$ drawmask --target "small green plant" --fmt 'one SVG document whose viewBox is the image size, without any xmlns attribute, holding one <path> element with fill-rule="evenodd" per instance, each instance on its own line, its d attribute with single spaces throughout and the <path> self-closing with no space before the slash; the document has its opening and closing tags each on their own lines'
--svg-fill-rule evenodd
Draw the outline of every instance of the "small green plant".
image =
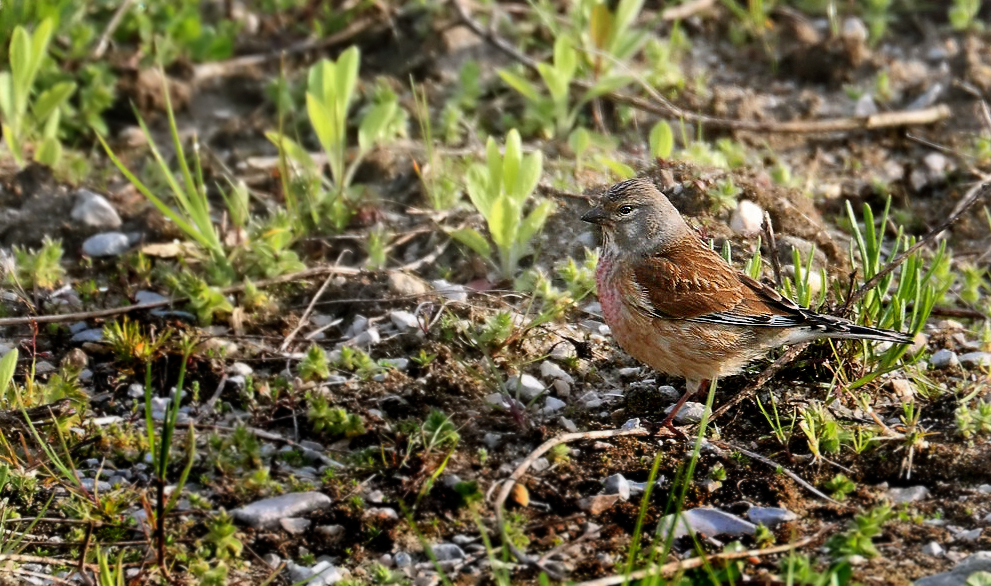
<svg viewBox="0 0 991 586">
<path fill-rule="evenodd" d="M 304 357 L 300 362 L 298 367 L 299 375 L 304 381 L 321 380 L 326 380 L 330 375 L 330 371 L 327 356 L 323 348 L 317 345 L 312 345 L 307 351 Z"/>
<path fill-rule="evenodd" d="M 856 490 L 856 484 L 843 473 L 838 473 L 830 480 L 824 484 L 824 488 L 829 491 L 832 497 L 840 501 L 845 500 L 846 496 Z"/>
<path fill-rule="evenodd" d="M 884 524 L 895 515 L 890 506 L 879 506 L 865 513 L 855 516 L 853 526 L 845 532 L 834 536 L 828 540 L 826 546 L 830 554 L 835 558 L 846 558 L 853 555 L 859 555 L 870 559 L 880 555 L 873 543 L 872 539 L 881 533 Z"/>
<path fill-rule="evenodd" d="M 467 190 L 472 203 L 487 222 L 489 233 L 498 253 L 498 261 L 494 260 L 493 250 L 488 241 L 474 228 L 463 228 L 452 232 L 452 236 L 498 267 L 501 277 L 510 279 L 515 275 L 520 261 L 529 251 L 530 242 L 540 230 L 553 209 L 553 204 L 548 200 L 539 201 L 529 214 L 524 215 L 524 205 L 536 187 L 542 171 L 542 157 L 539 151 L 527 156 L 523 155 L 520 134 L 513 128 L 507 137 L 504 155 L 500 153 L 495 140 L 490 137 L 487 144 L 487 165 L 477 164 L 470 168 L 467 177 Z"/>
<path fill-rule="evenodd" d="M 816 566 L 808 555 L 792 552 L 780 562 L 780 573 L 784 583 L 793 586 L 845 586 L 851 583 L 852 577 L 852 568 L 849 562 L 842 560 L 833 563 L 823 572 L 816 570 Z"/>
<path fill-rule="evenodd" d="M 204 539 L 211 549 L 215 558 L 224 561 L 238 559 L 244 546 L 236 536 L 237 530 L 230 515 L 222 511 L 207 521 L 208 532 Z"/>
<path fill-rule="evenodd" d="M 202 325 L 209 325 L 217 315 L 230 314 L 234 308 L 228 299 L 218 288 L 208 285 L 206 281 L 199 277 L 187 272 L 182 272 L 175 275 L 169 275 L 167 279 L 172 287 L 188 297 L 190 306 Z"/>
<path fill-rule="evenodd" d="M 3 137 L 9 151 L 18 165 L 23 166 L 25 162 L 25 146 L 35 144 L 34 160 L 53 167 L 61 159 L 62 147 L 58 137 L 61 108 L 76 89 L 76 83 L 66 81 L 58 83 L 36 95 L 35 82 L 41 66 L 47 55 L 49 43 L 54 31 L 55 21 L 46 17 L 31 34 L 22 26 L 16 26 L 10 41 L 9 54 L 10 71 L 0 73 L 0 112 L 3 116 L 2 127 Z"/>
<path fill-rule="evenodd" d="M 789 272 L 783 277 L 782 292 L 800 305 L 817 311 L 826 302 L 827 289 L 825 285 L 828 281 L 826 270 L 821 267 L 818 272 L 813 271 L 812 264 L 815 254 L 815 247 L 813 246 L 805 263 L 801 259 L 801 255 L 797 248 L 792 248 L 792 265 L 788 266 Z"/>
<path fill-rule="evenodd" d="M 125 316 L 122 320 L 112 322 L 104 326 L 103 334 L 105 339 L 116 359 L 125 364 L 130 364 L 136 362 L 147 362 L 164 344 L 171 336 L 172 330 L 167 330 L 153 339 L 150 334 L 143 332 L 139 323 Z"/>
<path fill-rule="evenodd" d="M 425 457 L 429 456 L 434 450 L 451 448 L 459 442 L 460 436 L 454 424 L 446 414 L 438 410 L 431 410 L 420 429 L 421 439 Z"/>
<path fill-rule="evenodd" d="M 310 406 L 307 412 L 307 418 L 313 426 L 314 431 L 325 432 L 333 436 L 343 436 L 349 438 L 357 437 L 365 433 L 364 423 L 360 415 L 348 413 L 343 407 L 331 407 L 327 399 L 321 395 L 311 393 L 306 396 Z"/>
<path fill-rule="evenodd" d="M 731 210 L 736 207 L 738 197 L 742 191 L 733 181 L 731 177 L 728 177 L 719 181 L 711 188 L 706 192 L 710 199 L 710 208 L 712 212 L 716 213 L 727 210 Z"/>
<path fill-rule="evenodd" d="M 659 120 L 651 129 L 649 136 L 649 144 L 651 155 L 656 158 L 661 159 L 669 159 L 673 153 L 674 145 L 674 135 L 669 123 L 664 120 Z"/>
<path fill-rule="evenodd" d="M 793 435 L 795 426 L 797 419 L 793 414 L 787 418 L 787 424 L 779 413 L 777 400 L 774 393 L 770 393 L 770 410 L 764 405 L 759 396 L 757 398 L 757 403 L 760 410 L 770 425 L 772 429 L 774 436 L 783 447 L 787 448 Z"/>
<path fill-rule="evenodd" d="M 973 408 L 967 406 L 966 402 L 960 404 L 955 412 L 956 425 L 958 433 L 965 438 L 970 438 L 974 436 L 991 436 L 991 403 L 987 402 L 983 400 L 979 400 Z"/>
<path fill-rule="evenodd" d="M 22 288 L 29 287 L 36 290 L 53 288 L 60 283 L 65 274 L 65 270 L 61 265 L 63 254 L 63 248 L 60 240 L 53 240 L 46 235 L 40 249 L 36 251 L 17 246 L 13 246 L 14 258 L 14 270 L 6 274 L 6 280 L 11 283 Z"/>
<path fill-rule="evenodd" d="M 393 139 L 403 116 L 396 96 L 390 92 L 379 92 L 379 100 L 366 109 L 358 126 L 358 149 L 352 157 L 348 152 L 348 131 L 349 113 L 355 94 L 360 64 L 360 50 L 353 46 L 341 53 L 337 61 L 324 59 L 312 66 L 308 72 L 306 98 L 306 109 L 313 129 L 326 157 L 330 172 L 330 182 L 322 181 L 320 167 L 303 147 L 279 131 L 268 132 L 266 136 L 277 146 L 282 157 L 302 167 L 304 181 L 316 181 L 304 190 L 310 222 L 315 226 L 321 226 L 327 218 L 334 230 L 341 231 L 346 227 L 362 194 L 352 187 L 354 176 L 362 161 L 375 146 Z M 292 177 L 289 169 L 284 164 L 281 170 L 285 177 Z"/>
<path fill-rule="evenodd" d="M 871 44 L 875 44 L 881 40 L 887 32 L 889 24 L 892 18 L 891 9 L 894 0 L 866 0 L 863 4 L 863 18 L 867 26 L 869 33 L 869 40 Z"/>
<path fill-rule="evenodd" d="M 948 11 L 948 19 L 953 29 L 957 31 L 963 31 L 975 29 L 979 30 L 984 27 L 976 19 L 981 7 L 981 0 L 953 0 L 953 4 Z"/>
</svg>

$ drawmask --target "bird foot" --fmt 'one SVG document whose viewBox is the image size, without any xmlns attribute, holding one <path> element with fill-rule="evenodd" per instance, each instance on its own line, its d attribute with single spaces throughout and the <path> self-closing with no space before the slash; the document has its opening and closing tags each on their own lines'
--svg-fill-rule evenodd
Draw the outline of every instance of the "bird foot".
<svg viewBox="0 0 991 586">
<path fill-rule="evenodd" d="M 651 430 L 650 436 L 659 436 L 674 437 L 683 440 L 689 439 L 684 432 L 674 426 L 671 418 L 669 418 L 659 423 L 649 422 L 645 421 L 640 424 L 648 428 Z"/>
</svg>

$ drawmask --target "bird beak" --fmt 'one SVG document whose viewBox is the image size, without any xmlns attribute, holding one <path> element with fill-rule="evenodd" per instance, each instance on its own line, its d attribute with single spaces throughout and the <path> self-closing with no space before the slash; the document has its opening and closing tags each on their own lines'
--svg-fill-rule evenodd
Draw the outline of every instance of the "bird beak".
<svg viewBox="0 0 991 586">
<path fill-rule="evenodd" d="M 601 207 L 594 207 L 583 215 L 581 219 L 586 222 L 601 225 L 607 222 L 609 218 L 609 214 Z"/>
</svg>

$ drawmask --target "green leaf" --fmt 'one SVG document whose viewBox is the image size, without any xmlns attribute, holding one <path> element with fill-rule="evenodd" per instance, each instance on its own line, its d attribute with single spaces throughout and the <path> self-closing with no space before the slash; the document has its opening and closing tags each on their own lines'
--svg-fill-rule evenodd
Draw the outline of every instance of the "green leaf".
<svg viewBox="0 0 991 586">
<path fill-rule="evenodd" d="M 608 41 L 611 35 L 613 18 L 606 3 L 601 3 L 594 6 L 590 20 L 590 33 L 593 44 L 598 50 L 606 50 Z"/>
<path fill-rule="evenodd" d="M 513 246 L 519 222 L 520 210 L 518 205 L 508 197 L 500 197 L 494 203 L 488 223 L 489 231 L 494 242 L 503 251 L 510 250 Z"/>
<path fill-rule="evenodd" d="M 19 25 L 14 31 L 10 44 L 9 51 L 10 68 L 13 79 L 13 108 L 12 112 L 14 116 L 21 116 L 26 111 L 27 95 L 31 88 L 31 75 L 30 71 L 31 61 L 31 43 L 27 32 Z"/>
<path fill-rule="evenodd" d="M 481 256 L 490 260 L 492 257 L 492 250 L 487 240 L 476 230 L 472 228 L 461 228 L 451 232 L 450 235 L 456 240 L 464 244 Z"/>
<path fill-rule="evenodd" d="M 475 164 L 469 169 L 466 177 L 467 189 L 469 197 L 472 203 L 482 216 L 488 219 L 490 215 L 492 206 L 496 198 L 494 197 L 490 188 L 490 177 L 486 167 L 479 164 Z"/>
<path fill-rule="evenodd" d="M 322 59 L 311 67 L 308 72 L 307 87 L 307 92 L 312 94 L 320 101 L 326 103 L 330 94 L 333 90 L 332 84 L 335 76 L 335 67 L 333 63 L 326 59 Z"/>
<path fill-rule="evenodd" d="M 558 70 L 546 63 L 538 63 L 537 68 L 540 75 L 549 91 L 554 102 L 556 103 L 567 99 L 568 95 L 568 83 L 564 81 L 562 76 Z"/>
<path fill-rule="evenodd" d="M 583 104 L 600 96 L 605 95 L 628 85 L 634 81 L 634 77 L 627 75 L 612 75 L 601 79 L 592 87 L 585 94 L 582 99 Z"/>
<path fill-rule="evenodd" d="M 539 150 L 524 158 L 523 164 L 517 179 L 517 188 L 519 193 L 517 201 L 520 204 L 533 192 L 539 182 L 542 171 L 542 154 Z"/>
<path fill-rule="evenodd" d="M 62 153 L 62 147 L 60 141 L 55 137 L 46 137 L 37 148 L 34 155 L 34 160 L 50 167 L 54 167 L 61 157 Z"/>
<path fill-rule="evenodd" d="M 285 156 L 293 162 L 303 167 L 305 172 L 310 175 L 317 173 L 317 165 L 307 150 L 293 140 L 275 131 L 269 131 L 265 133 L 266 138 L 276 146 L 280 151 L 284 151 Z"/>
<path fill-rule="evenodd" d="M 554 208 L 554 203 L 548 200 L 544 200 L 539 204 L 529 213 L 520 226 L 517 236 L 517 240 L 521 248 L 525 248 L 533 238 L 541 229 L 552 212 Z"/>
<path fill-rule="evenodd" d="M 356 46 L 352 46 L 339 56 L 336 68 L 336 88 L 338 115 L 340 120 L 346 120 L 347 110 L 354 92 L 357 80 L 360 63 L 360 52 Z"/>
<path fill-rule="evenodd" d="M 397 105 L 395 100 L 390 100 L 375 106 L 367 112 L 362 121 L 358 132 L 359 148 L 363 151 L 367 151 L 378 142 L 382 139 L 384 132 L 392 121 L 396 113 Z"/>
<path fill-rule="evenodd" d="M 36 120 L 41 121 L 45 121 L 53 111 L 60 107 L 62 103 L 70 97 L 76 88 L 76 84 L 72 82 L 63 82 L 57 84 L 46 90 L 35 100 L 33 108 L 33 114 Z"/>
<path fill-rule="evenodd" d="M 628 179 L 634 177 L 636 174 L 635 170 L 628 165 L 613 159 L 605 157 L 601 157 L 600 162 L 610 169 L 619 179 Z"/>
<path fill-rule="evenodd" d="M 674 141 L 673 132 L 668 122 L 664 120 L 660 120 L 651 128 L 649 138 L 650 151 L 653 157 L 664 159 L 669 159 L 673 151 Z"/>
<path fill-rule="evenodd" d="M 498 73 L 505 83 L 522 95 L 525 98 L 530 101 L 538 101 L 540 97 L 539 92 L 536 87 L 526 79 L 507 70 L 500 69 Z"/>
<path fill-rule="evenodd" d="M 12 380 L 16 369 L 16 365 L 18 357 L 18 351 L 16 348 L 10 350 L 0 361 L 0 394 L 5 393 Z"/>
<path fill-rule="evenodd" d="M 521 203 L 527 194 L 519 192 L 517 180 L 523 158 L 522 153 L 522 144 L 519 132 L 514 128 L 509 131 L 506 140 L 501 175 L 503 191 L 513 199 L 517 203 Z"/>
<path fill-rule="evenodd" d="M 569 38 L 564 35 L 560 35 L 556 40 L 554 46 L 554 63 L 555 67 L 566 80 L 569 84 L 577 69 L 577 52 L 574 48 Z"/>
<path fill-rule="evenodd" d="M 490 136 L 487 141 L 486 151 L 487 167 L 488 172 L 487 183 L 487 189 L 491 201 L 498 197 L 503 188 L 503 159 L 498 146 L 494 138 Z"/>
<path fill-rule="evenodd" d="M 630 27 L 640 12 L 645 0 L 620 0 L 617 6 L 614 18 L 613 35 L 612 41 L 614 46 L 618 38 L 631 35 Z M 610 47 L 615 54 L 615 46 Z"/>
<path fill-rule="evenodd" d="M 14 91 L 13 78 L 9 72 L 0 72 L 0 111 L 3 115 L 4 119 L 9 120 L 15 116 L 12 110 L 14 104 Z"/>
</svg>

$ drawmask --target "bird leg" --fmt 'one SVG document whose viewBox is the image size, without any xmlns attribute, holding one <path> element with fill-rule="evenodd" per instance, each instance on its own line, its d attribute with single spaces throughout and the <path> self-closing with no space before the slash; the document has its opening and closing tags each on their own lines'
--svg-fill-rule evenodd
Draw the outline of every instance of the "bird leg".
<svg viewBox="0 0 991 586">
<path fill-rule="evenodd" d="M 686 401 L 697 393 L 700 388 L 708 385 L 708 381 L 704 381 L 686 380 L 686 391 L 672 408 L 665 419 L 660 423 L 660 427 L 669 429 L 684 438 L 684 434 L 675 428 L 673 424 L 675 417 Z"/>
</svg>

